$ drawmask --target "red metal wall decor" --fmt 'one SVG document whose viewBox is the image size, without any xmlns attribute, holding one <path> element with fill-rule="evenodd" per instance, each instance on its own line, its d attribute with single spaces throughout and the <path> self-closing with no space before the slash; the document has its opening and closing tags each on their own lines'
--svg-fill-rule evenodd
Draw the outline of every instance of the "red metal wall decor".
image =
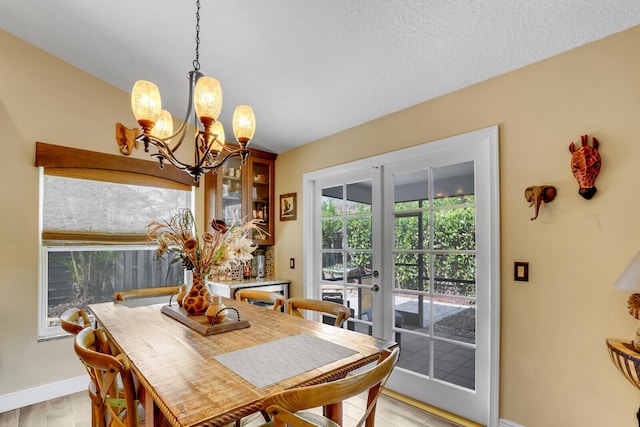
<svg viewBox="0 0 640 427">
<path fill-rule="evenodd" d="M 569 149 L 572 154 L 571 161 L 572 172 L 579 185 L 579 194 L 587 200 L 592 198 L 596 192 L 595 181 L 600 171 L 601 165 L 601 158 L 598 150 L 599 142 L 594 136 L 592 139 L 592 146 L 588 146 L 588 135 L 581 135 L 582 146 L 576 150 L 574 142 L 571 142 Z"/>
</svg>

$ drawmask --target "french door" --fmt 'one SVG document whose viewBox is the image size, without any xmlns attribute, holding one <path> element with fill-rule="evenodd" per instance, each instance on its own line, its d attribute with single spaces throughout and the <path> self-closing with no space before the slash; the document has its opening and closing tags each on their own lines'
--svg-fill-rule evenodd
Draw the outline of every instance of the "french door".
<svg viewBox="0 0 640 427">
<path fill-rule="evenodd" d="M 381 168 L 368 167 L 335 174 L 327 174 L 313 183 L 313 211 L 317 212 L 311 231 L 316 248 L 313 252 L 313 285 L 305 290 L 307 295 L 347 305 L 351 308 L 351 319 L 346 327 L 374 336 L 384 336 L 387 322 L 380 321 L 374 322 L 374 317 L 381 321 L 383 316 L 382 305 L 383 299 L 374 295 L 385 291 L 381 286 L 380 272 L 382 247 L 381 194 Z M 333 319 L 326 318 L 326 322 L 333 323 Z"/>
<path fill-rule="evenodd" d="M 387 385 L 389 389 L 487 426 L 498 426 L 499 318 L 499 231 L 498 128 L 493 127 L 307 174 L 304 178 L 305 295 L 343 303 L 351 308 L 351 318 L 344 326 L 367 334 L 397 341 L 401 349 L 399 361 Z"/>
</svg>

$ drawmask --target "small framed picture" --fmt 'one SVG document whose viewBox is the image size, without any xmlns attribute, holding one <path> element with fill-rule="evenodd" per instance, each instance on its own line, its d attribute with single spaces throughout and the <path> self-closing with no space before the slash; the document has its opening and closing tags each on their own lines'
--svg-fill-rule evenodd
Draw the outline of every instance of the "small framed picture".
<svg viewBox="0 0 640 427">
<path fill-rule="evenodd" d="M 287 194 L 280 195 L 280 221 L 297 220 L 297 193 L 289 193 Z"/>
</svg>

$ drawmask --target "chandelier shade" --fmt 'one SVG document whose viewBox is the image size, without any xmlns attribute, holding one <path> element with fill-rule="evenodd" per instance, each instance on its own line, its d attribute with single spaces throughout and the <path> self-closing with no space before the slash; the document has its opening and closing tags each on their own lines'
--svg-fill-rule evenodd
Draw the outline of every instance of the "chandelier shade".
<svg viewBox="0 0 640 427">
<path fill-rule="evenodd" d="M 202 76 L 197 80 L 194 93 L 194 103 L 196 114 L 205 128 L 218 119 L 222 106 L 222 90 L 219 81 L 213 78 L 205 76 Z"/>
<path fill-rule="evenodd" d="M 144 130 L 149 131 L 159 119 L 161 112 L 161 99 L 159 89 L 154 83 L 142 80 L 138 80 L 134 85 L 131 96 L 131 100 L 132 110 L 137 121 L 142 126 Z"/>
<path fill-rule="evenodd" d="M 151 134 L 157 138 L 166 140 L 170 139 L 173 134 L 173 119 L 171 115 L 168 111 L 163 109 L 161 112 L 160 117 L 151 130 Z"/>
<path fill-rule="evenodd" d="M 252 108 L 247 105 L 240 105 L 235 108 L 233 119 L 233 131 L 236 138 L 240 143 L 247 143 L 253 138 L 255 131 L 255 116 Z"/>
<path fill-rule="evenodd" d="M 213 125 L 211 130 L 212 134 L 218 135 L 213 143 L 211 150 L 217 152 L 222 151 L 226 142 L 224 129 L 222 123 L 217 120 Z"/>
<path fill-rule="evenodd" d="M 255 116 L 252 108 L 246 105 L 237 106 L 233 116 L 233 128 L 239 147 L 226 144 L 224 129 L 218 118 L 222 108 L 223 95 L 220 82 L 214 78 L 205 76 L 200 71 L 199 55 L 200 9 L 200 0 L 196 0 L 196 46 L 193 64 L 194 69 L 188 72 L 189 86 L 189 97 L 185 119 L 174 134 L 173 119 L 170 113 L 162 108 L 160 93 L 158 87 L 152 82 L 142 80 L 135 82 L 131 95 L 131 107 L 136 120 L 142 128 L 142 134 L 134 139 L 138 142 L 144 142 L 144 151 L 148 153 L 151 145 L 158 150 L 150 155 L 158 160 L 161 168 L 168 162 L 192 176 L 195 182 L 199 182 L 201 175 L 210 171 L 214 173 L 230 158 L 239 157 L 242 165 L 246 164 L 249 153 L 248 145 L 255 133 Z M 178 150 L 190 129 L 194 129 L 194 164 L 187 164 L 178 159 L 174 153 Z M 192 117 L 193 121 L 191 128 L 188 124 Z M 131 150 L 126 150 L 123 154 L 129 155 Z"/>
</svg>

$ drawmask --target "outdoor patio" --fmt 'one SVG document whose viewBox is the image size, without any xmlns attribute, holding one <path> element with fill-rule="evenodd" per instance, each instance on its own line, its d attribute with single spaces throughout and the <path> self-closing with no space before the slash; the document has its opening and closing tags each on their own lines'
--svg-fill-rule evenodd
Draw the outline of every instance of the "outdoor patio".
<svg viewBox="0 0 640 427">
<path fill-rule="evenodd" d="M 397 366 L 428 376 L 430 371 L 429 360 L 430 347 L 433 342 L 434 378 L 471 389 L 475 389 L 475 350 L 463 344 L 475 344 L 475 306 L 447 303 L 435 301 L 433 305 L 433 312 L 430 316 L 430 301 L 423 301 L 421 313 L 419 303 L 416 298 L 396 296 L 395 321 L 396 326 L 395 339 L 400 344 L 401 352 Z M 358 310 L 358 294 L 348 295 L 347 303 L 354 312 L 354 317 L 365 322 L 350 321 L 348 327 L 366 334 L 371 334 L 370 322 L 371 318 L 370 309 Z M 433 329 L 434 341 L 429 340 L 431 315 L 434 323 Z"/>
</svg>

